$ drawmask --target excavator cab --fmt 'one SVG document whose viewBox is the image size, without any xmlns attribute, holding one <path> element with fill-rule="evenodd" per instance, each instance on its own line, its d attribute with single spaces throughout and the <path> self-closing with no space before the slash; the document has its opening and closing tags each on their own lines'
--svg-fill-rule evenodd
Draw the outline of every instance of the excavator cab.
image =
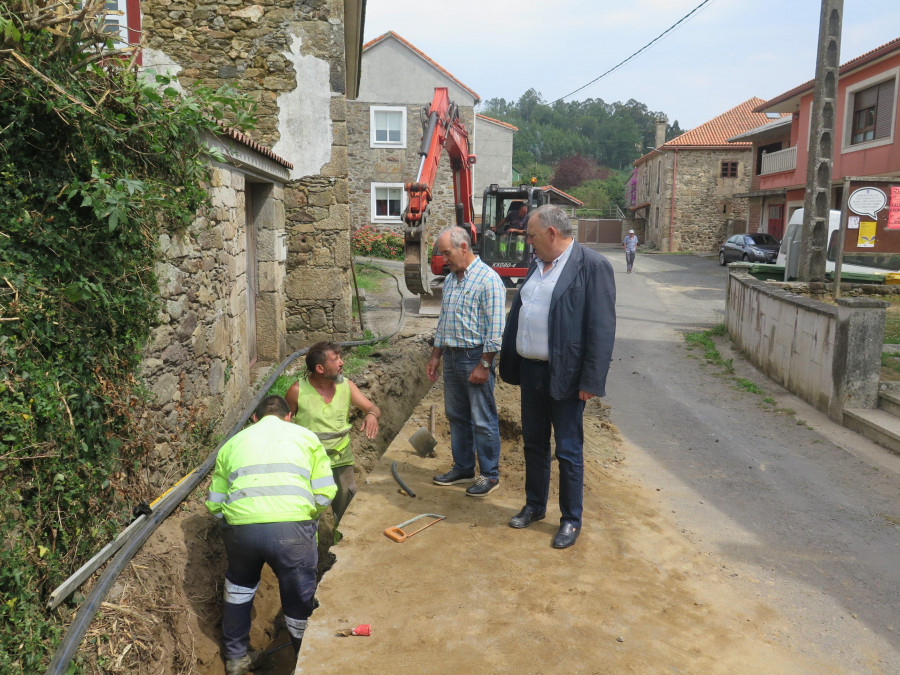
<svg viewBox="0 0 900 675">
<path fill-rule="evenodd" d="M 476 251 L 483 261 L 494 269 L 508 287 L 515 287 L 525 276 L 531 261 L 531 246 L 527 243 L 524 231 L 526 226 L 527 216 L 532 210 L 545 203 L 544 191 L 540 188 L 524 185 L 517 187 L 501 187 L 491 184 L 483 193 L 481 224 L 476 226 L 478 230 L 478 240 L 475 247 Z"/>
</svg>

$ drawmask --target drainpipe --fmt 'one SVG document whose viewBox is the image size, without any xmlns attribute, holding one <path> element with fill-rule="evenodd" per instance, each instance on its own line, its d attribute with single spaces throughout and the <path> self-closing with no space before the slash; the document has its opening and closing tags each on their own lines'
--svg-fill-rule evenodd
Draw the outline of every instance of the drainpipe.
<svg viewBox="0 0 900 675">
<path fill-rule="evenodd" d="M 673 172 L 673 178 L 671 192 L 670 216 L 669 239 L 669 253 L 674 251 L 673 245 L 674 237 L 674 213 L 675 193 L 677 178 L 677 149 L 674 149 Z"/>
</svg>

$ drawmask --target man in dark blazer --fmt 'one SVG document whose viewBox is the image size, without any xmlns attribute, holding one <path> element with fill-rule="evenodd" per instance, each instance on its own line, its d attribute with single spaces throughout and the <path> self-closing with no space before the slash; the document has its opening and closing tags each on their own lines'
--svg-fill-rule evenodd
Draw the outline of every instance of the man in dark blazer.
<svg viewBox="0 0 900 675">
<path fill-rule="evenodd" d="M 526 505 L 508 522 L 511 527 L 519 529 L 545 517 L 549 491 L 551 463 L 551 427 L 555 436 L 560 478 L 559 501 L 561 515 L 560 526 L 552 542 L 554 548 L 566 548 L 575 543 L 582 525 L 583 483 L 583 413 L 586 401 L 596 396 L 603 396 L 615 338 L 615 285 L 612 267 L 606 258 L 574 241 L 569 216 L 556 205 L 544 205 L 531 213 L 525 227 L 536 256 L 523 285 L 514 298 L 504 330 L 499 370 L 503 381 L 520 386 L 522 427 L 526 473 Z"/>
</svg>

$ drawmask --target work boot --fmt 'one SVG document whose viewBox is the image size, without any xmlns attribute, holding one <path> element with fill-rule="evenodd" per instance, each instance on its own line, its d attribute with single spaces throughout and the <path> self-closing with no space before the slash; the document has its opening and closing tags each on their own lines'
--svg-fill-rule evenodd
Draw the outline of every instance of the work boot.
<svg viewBox="0 0 900 675">
<path fill-rule="evenodd" d="M 226 659 L 226 675 L 245 675 L 250 672 L 252 661 L 250 654 L 246 654 L 238 659 Z"/>
</svg>

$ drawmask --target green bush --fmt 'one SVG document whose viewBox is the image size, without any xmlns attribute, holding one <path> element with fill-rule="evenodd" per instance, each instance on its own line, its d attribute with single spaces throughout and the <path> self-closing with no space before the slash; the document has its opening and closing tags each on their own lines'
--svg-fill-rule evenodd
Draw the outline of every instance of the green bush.
<svg viewBox="0 0 900 675">
<path fill-rule="evenodd" d="M 131 503 L 151 496 L 139 476 L 152 440 L 139 423 L 144 395 L 133 376 L 157 312 L 157 243 L 162 232 L 183 231 L 206 202 L 208 156 L 203 135 L 217 130 L 216 119 L 242 120 L 247 109 L 231 91 L 200 89 L 181 97 L 166 77 L 145 85 L 126 53 L 116 49 L 97 18 L 106 12 L 103 0 L 45 7 L 45 3 L 11 0 L 0 4 L 0 324 L 0 588 L 0 672 L 42 672 L 74 607 L 66 604 L 49 617 L 43 607 L 49 593 L 129 522 Z"/>
</svg>

